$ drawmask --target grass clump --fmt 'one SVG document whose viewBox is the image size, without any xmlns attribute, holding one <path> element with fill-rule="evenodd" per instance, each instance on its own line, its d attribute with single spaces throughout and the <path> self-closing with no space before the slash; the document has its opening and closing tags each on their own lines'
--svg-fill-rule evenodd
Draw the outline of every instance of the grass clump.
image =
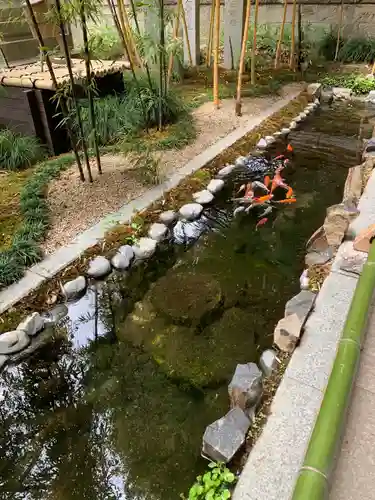
<svg viewBox="0 0 375 500">
<path fill-rule="evenodd" d="M 346 39 L 340 39 L 339 45 L 338 60 L 347 63 L 354 63 L 373 62 L 375 59 L 375 38 L 360 36 Z M 336 51 L 337 41 L 337 33 L 330 31 L 321 38 L 319 45 L 319 52 L 326 60 L 330 61 L 334 60 Z"/>
<path fill-rule="evenodd" d="M 38 140 L 34 137 L 24 136 L 15 133 L 10 130 L 6 129 L 0 131 L 0 168 L 9 171 L 14 171 L 27 168 L 39 161 L 45 157 L 45 152 Z"/>
<path fill-rule="evenodd" d="M 49 216 L 47 203 L 45 199 L 45 191 L 49 181 L 55 177 L 63 170 L 67 168 L 74 162 L 74 157 L 72 153 L 64 156 L 47 161 L 39 166 L 26 183 L 21 191 L 19 205 L 23 221 L 13 237 L 11 245 L 6 249 L 0 253 L 0 289 L 13 283 L 22 277 L 26 268 L 31 265 L 41 260 L 43 255 L 39 245 L 45 234 L 48 227 L 49 220 Z"/>
</svg>

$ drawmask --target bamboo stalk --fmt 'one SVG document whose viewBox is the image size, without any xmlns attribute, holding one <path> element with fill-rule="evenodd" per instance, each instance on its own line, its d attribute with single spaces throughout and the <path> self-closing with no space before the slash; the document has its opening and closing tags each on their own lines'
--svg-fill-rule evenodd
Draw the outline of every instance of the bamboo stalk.
<svg viewBox="0 0 375 500">
<path fill-rule="evenodd" d="M 80 9 L 80 13 L 81 27 L 83 35 L 84 49 L 84 54 L 86 73 L 87 86 L 87 90 L 89 106 L 90 119 L 94 141 L 94 147 L 96 159 L 97 166 L 99 174 L 102 174 L 101 162 L 98 144 L 98 141 L 96 127 L 96 122 L 94 106 L 92 91 L 92 82 L 91 75 L 90 58 L 88 41 L 85 10 L 84 1 L 85 0 L 81 0 Z"/>
<path fill-rule="evenodd" d="M 334 60 L 337 61 L 339 50 L 341 38 L 341 33 L 343 18 L 343 9 L 344 3 L 343 5 L 343 0 L 341 0 L 340 10 L 339 17 L 339 21 L 338 30 L 336 47 Z"/>
<path fill-rule="evenodd" d="M 276 70 L 279 66 L 279 60 L 281 51 L 281 47 L 284 35 L 285 24 L 288 4 L 287 3 L 288 0 L 284 0 L 284 6 L 282 23 L 277 47 L 275 59 L 275 64 L 274 66 Z"/>
<path fill-rule="evenodd" d="M 162 130 L 163 124 L 163 91 L 164 69 L 164 51 L 165 47 L 164 24 L 164 0 L 159 0 L 159 27 L 160 31 L 159 34 L 160 38 L 159 49 L 159 126 L 159 130 Z"/>
<path fill-rule="evenodd" d="M 80 158 L 78 152 L 76 142 L 72 128 L 69 116 L 69 112 L 66 104 L 63 98 L 60 101 L 60 105 L 64 118 L 66 121 L 66 126 L 68 135 L 75 157 L 81 181 L 84 181 L 85 179 Z M 36 35 L 38 40 L 40 50 L 42 53 L 45 52 L 44 48 L 45 46 L 44 41 L 39 28 L 33 9 L 31 5 L 30 0 L 26 0 L 26 6 Z M 45 53 L 45 59 L 52 83 L 56 92 L 58 84 L 56 79 L 51 61 L 48 53 Z"/>
<path fill-rule="evenodd" d="M 374 60 L 374 65 L 373 63 L 371 74 L 374 75 L 375 73 L 375 62 Z"/>
<path fill-rule="evenodd" d="M 258 20 L 259 6 L 259 0 L 255 0 L 254 24 L 253 35 L 252 55 L 251 58 L 251 84 L 254 85 L 255 83 L 255 71 L 256 53 L 257 31 Z"/>
<path fill-rule="evenodd" d="M 212 50 L 213 32 L 214 28 L 215 8 L 215 0 L 212 0 L 210 12 L 210 21 L 208 39 L 208 43 L 206 55 L 206 66 L 210 68 L 211 62 Z"/>
<path fill-rule="evenodd" d="M 298 56 L 297 60 L 298 66 L 298 70 L 301 71 L 302 53 L 302 22 L 301 5 L 299 2 L 298 4 L 297 26 L 298 30 Z"/>
<path fill-rule="evenodd" d="M 124 15 L 124 19 L 126 30 L 128 34 L 128 39 L 130 44 L 132 48 L 133 53 L 134 53 L 137 64 L 141 67 L 143 66 L 142 61 L 137 48 L 134 38 L 126 8 L 126 6 L 124 6 L 123 15 Z"/>
<path fill-rule="evenodd" d="M 130 42 L 129 37 L 128 31 L 125 22 L 125 10 L 123 2 L 123 0 L 117 0 L 117 2 L 119 9 L 119 19 L 121 27 L 123 34 L 127 42 L 129 49 L 129 54 L 131 61 L 132 64 L 135 65 L 133 50 L 133 49 Z"/>
<path fill-rule="evenodd" d="M 75 89 L 75 85 L 68 45 L 65 32 L 65 28 L 64 23 L 61 16 L 61 7 L 60 0 L 55 0 L 56 10 L 58 18 L 58 22 L 61 34 L 64 53 L 65 58 L 68 70 L 70 80 L 71 84 L 71 89 L 73 101 L 76 112 L 77 120 L 82 142 L 82 147 L 84 155 L 86 166 L 87 171 L 90 183 L 94 182 L 93 181 L 91 170 L 86 143 L 84 135 L 83 127 L 80 108 L 77 97 Z"/>
<path fill-rule="evenodd" d="M 295 70 L 295 31 L 296 17 L 297 7 L 296 0 L 293 0 L 292 21 L 291 43 L 291 47 L 289 64 L 289 68 L 293 70 Z"/>
<path fill-rule="evenodd" d="M 181 9 L 183 25 L 184 30 L 185 34 L 186 41 L 188 52 L 189 61 L 189 65 L 192 67 L 193 66 L 193 62 L 192 58 L 190 42 L 188 33 L 188 29 L 187 24 L 185 10 L 183 4 L 181 4 Z"/>
<path fill-rule="evenodd" d="M 242 112 L 241 111 L 241 97 L 242 77 L 244 66 L 244 62 L 246 50 L 246 45 L 248 37 L 251 9 L 251 0 L 247 0 L 245 18 L 242 41 L 241 52 L 239 64 L 238 75 L 237 88 L 237 92 L 235 108 L 235 112 L 237 116 L 241 116 Z"/>
<path fill-rule="evenodd" d="M 177 5 L 177 11 L 174 28 L 173 35 L 173 39 L 177 41 L 178 35 L 181 10 L 182 0 L 178 0 Z M 168 70 L 167 79 L 167 86 L 169 87 L 173 66 L 173 54 L 172 52 L 169 56 Z"/>
<path fill-rule="evenodd" d="M 215 7 L 215 36 L 214 59 L 214 64 L 213 87 L 213 92 L 214 104 L 218 109 L 220 105 L 219 96 L 219 57 L 220 35 L 220 0 L 216 0 Z"/>
</svg>

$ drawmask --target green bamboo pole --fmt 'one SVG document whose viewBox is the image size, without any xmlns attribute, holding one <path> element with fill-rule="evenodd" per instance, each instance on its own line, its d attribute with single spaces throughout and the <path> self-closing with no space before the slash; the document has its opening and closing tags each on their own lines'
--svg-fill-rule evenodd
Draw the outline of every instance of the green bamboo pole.
<svg viewBox="0 0 375 500">
<path fill-rule="evenodd" d="M 351 391 L 355 378 L 360 357 L 360 352 L 370 306 L 375 286 L 375 241 L 371 245 L 367 261 L 359 278 L 343 331 L 332 370 L 322 403 L 301 469 L 295 487 L 292 500 L 322 500 L 328 497 L 328 487 L 330 475 L 332 471 L 336 452 L 340 444 L 341 437 L 350 400 Z"/>
</svg>

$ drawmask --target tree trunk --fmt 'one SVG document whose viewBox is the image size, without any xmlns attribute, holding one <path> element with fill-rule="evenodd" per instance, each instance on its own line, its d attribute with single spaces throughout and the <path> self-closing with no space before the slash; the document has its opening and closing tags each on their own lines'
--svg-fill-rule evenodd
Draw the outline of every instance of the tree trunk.
<svg viewBox="0 0 375 500">
<path fill-rule="evenodd" d="M 38 25 L 33 9 L 31 5 L 30 0 L 25 0 L 27 9 L 36 35 L 38 40 L 40 51 L 45 54 L 45 59 L 52 83 L 55 90 L 57 91 L 58 86 L 51 61 L 49 56 L 45 49 L 45 44 Z M 70 140 L 71 146 L 74 152 L 75 157 L 81 181 L 84 181 L 85 179 L 80 158 L 78 153 L 76 139 L 71 125 L 71 121 L 69 117 L 69 112 L 65 101 L 63 97 L 60 101 L 61 110 L 65 120 L 68 136 Z"/>
<path fill-rule="evenodd" d="M 337 61 L 338 56 L 339 52 L 341 38 L 341 34 L 343 19 L 343 0 L 341 0 L 340 10 L 339 17 L 338 31 L 337 36 L 337 40 L 335 54 L 334 60 Z"/>
<path fill-rule="evenodd" d="M 86 73 L 86 80 L 87 82 L 86 89 L 88 96 L 90 119 L 92 129 L 92 133 L 94 138 L 94 147 L 96 159 L 97 167 L 99 174 L 102 174 L 101 162 L 98 144 L 97 134 L 96 127 L 96 121 L 92 89 L 91 69 L 90 64 L 90 56 L 89 51 L 87 31 L 85 9 L 84 2 L 85 1 L 81 0 L 80 9 L 80 13 L 81 27 L 83 36 L 84 48 L 84 54 Z"/>
<path fill-rule="evenodd" d="M 210 12 L 210 22 L 209 29 L 208 42 L 206 56 L 206 64 L 207 68 L 211 66 L 212 49 L 213 35 L 214 30 L 215 8 L 215 0 L 212 0 Z"/>
<path fill-rule="evenodd" d="M 251 84 L 254 85 L 255 83 L 255 75 L 256 53 L 257 31 L 258 20 L 259 4 L 259 0 L 255 0 L 254 24 L 253 37 L 252 55 L 251 60 Z"/>
<path fill-rule="evenodd" d="M 220 105 L 219 96 L 219 59 L 220 37 L 220 0 L 216 0 L 215 7 L 215 36 L 214 59 L 214 65 L 213 86 L 213 90 L 214 104 L 218 109 Z"/>
<path fill-rule="evenodd" d="M 293 0 L 292 22 L 291 43 L 291 47 L 289 64 L 289 68 L 293 70 L 295 70 L 295 31 L 296 17 L 296 13 L 297 7 L 296 0 Z"/>
<path fill-rule="evenodd" d="M 279 60 L 281 51 L 281 47 L 284 35 L 285 24 L 287 11 L 287 7 L 288 5 L 287 0 L 284 0 L 284 6 L 282 23 L 281 25 L 279 38 L 276 52 L 275 63 L 275 68 L 276 70 L 279 66 Z"/>
<path fill-rule="evenodd" d="M 66 38 L 65 29 L 64 23 L 61 16 L 61 7 L 60 0 L 55 0 L 56 10 L 58 18 L 58 22 L 61 34 L 64 53 L 70 79 L 72 96 L 77 118 L 79 131 L 81 137 L 82 143 L 82 147 L 84 155 L 86 166 L 87 171 L 90 183 L 94 182 L 93 181 L 89 159 L 88 154 L 83 128 L 80 108 L 77 97 L 75 89 L 75 85 L 68 45 Z"/>
<path fill-rule="evenodd" d="M 246 50 L 246 45 L 248 38 L 249 24 L 250 20 L 251 8 L 251 0 L 247 0 L 246 9 L 245 20 L 243 30 L 243 36 L 242 40 L 241 53 L 240 57 L 238 74 L 237 91 L 236 101 L 235 108 L 235 112 L 237 116 L 242 116 L 241 105 L 242 107 L 241 101 L 241 97 L 242 77 L 244 66 L 244 62 Z"/>
<path fill-rule="evenodd" d="M 182 0 L 178 0 L 177 3 L 177 11 L 174 28 L 173 35 L 173 40 L 177 40 L 178 36 L 180 19 L 181 11 Z M 170 53 L 169 57 L 168 70 L 167 81 L 167 85 L 169 88 L 173 67 L 173 53 Z"/>
</svg>

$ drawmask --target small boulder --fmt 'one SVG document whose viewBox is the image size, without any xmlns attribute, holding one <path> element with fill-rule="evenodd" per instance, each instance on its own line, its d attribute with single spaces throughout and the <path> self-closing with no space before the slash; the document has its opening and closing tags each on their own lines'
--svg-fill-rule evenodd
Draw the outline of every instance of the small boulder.
<svg viewBox="0 0 375 500">
<path fill-rule="evenodd" d="M 341 243 L 349 226 L 350 222 L 351 215 L 348 210 L 345 209 L 344 205 L 339 204 L 331 206 L 327 210 L 327 215 L 323 225 L 328 245 L 337 248 Z"/>
<path fill-rule="evenodd" d="M 287 302 L 285 308 L 285 317 L 296 314 L 302 324 L 304 324 L 314 305 L 316 298 L 316 294 L 308 290 L 303 290 Z"/>
<path fill-rule="evenodd" d="M 235 167 L 235 165 L 227 165 L 220 170 L 219 170 L 217 174 L 216 174 L 219 179 L 225 178 L 231 174 Z"/>
<path fill-rule="evenodd" d="M 191 203 L 182 206 L 179 211 L 179 213 L 182 218 L 182 219 L 189 220 L 193 220 L 198 218 L 201 214 L 203 210 L 203 206 L 201 204 L 195 203 Z"/>
<path fill-rule="evenodd" d="M 280 320 L 277 325 L 274 331 L 274 342 L 279 348 L 281 350 L 285 352 L 293 352 L 300 337 L 302 324 L 298 316 L 294 313 Z"/>
<path fill-rule="evenodd" d="M 307 118 L 307 114 L 305 112 L 301 112 L 299 115 L 299 116 L 301 119 L 302 120 L 303 120 Z"/>
<path fill-rule="evenodd" d="M 337 267 L 342 270 L 348 272 L 358 275 L 360 275 L 362 271 L 363 267 L 367 260 L 368 254 L 365 252 L 358 251 L 353 248 L 353 242 L 347 241 L 342 244 L 339 249 L 334 265 L 335 269 L 337 265 Z"/>
<path fill-rule="evenodd" d="M 225 184 L 223 180 L 219 179 L 212 179 L 207 186 L 207 190 L 214 194 L 215 194 L 223 189 L 224 185 Z"/>
<path fill-rule="evenodd" d="M 262 373 L 255 363 L 248 363 L 246 364 L 238 364 L 232 379 L 228 387 L 228 390 L 231 404 L 231 408 L 238 407 L 242 409 L 247 414 L 249 414 L 253 408 L 257 405 L 262 395 L 263 390 Z"/>
<path fill-rule="evenodd" d="M 175 212 L 171 210 L 167 210 L 169 211 L 162 212 L 159 217 L 159 221 L 164 224 L 168 226 L 173 224 L 177 219 L 178 218 L 178 214 Z"/>
<path fill-rule="evenodd" d="M 135 257 L 139 260 L 143 260 L 151 257 L 155 252 L 157 245 L 157 241 L 153 239 L 149 238 L 141 237 L 138 242 L 133 248 Z"/>
<path fill-rule="evenodd" d="M 371 90 L 368 95 L 367 98 L 367 99 L 370 103 L 375 104 L 375 90 Z M 371 76 L 373 76 L 372 74 Z"/>
<path fill-rule="evenodd" d="M 352 95 L 352 91 L 350 88 L 338 87 L 333 87 L 332 89 L 333 95 L 333 99 L 336 100 L 350 100 Z"/>
<path fill-rule="evenodd" d="M 320 106 L 320 101 L 317 97 L 314 101 L 314 103 L 317 107 Z"/>
<path fill-rule="evenodd" d="M 239 449 L 245 441 L 247 432 L 250 426 L 250 421 L 243 411 L 239 408 L 233 408 L 223 417 L 209 425 L 206 429 L 203 437 L 202 456 L 207 457 L 214 461 L 228 463 Z"/>
<path fill-rule="evenodd" d="M 85 291 L 86 287 L 86 281 L 85 277 L 81 276 L 78 276 L 77 278 L 66 283 L 62 286 L 62 290 L 64 295 L 67 300 L 76 298 L 80 296 Z"/>
<path fill-rule="evenodd" d="M 315 97 L 320 98 L 322 90 L 322 84 L 320 83 L 312 83 L 308 85 L 307 90 L 307 94 L 311 97 Z"/>
<path fill-rule="evenodd" d="M 4 355 L 0 355 L 0 370 L 2 369 L 5 364 L 6 364 L 8 360 L 8 356 Z"/>
<path fill-rule="evenodd" d="M 38 312 L 35 312 L 30 315 L 22 322 L 17 326 L 17 330 L 22 330 L 26 332 L 29 336 L 34 336 L 44 328 L 46 321 Z"/>
<path fill-rule="evenodd" d="M 59 323 L 62 319 L 66 317 L 68 313 L 68 309 L 66 305 L 64 304 L 58 304 L 52 309 L 46 313 L 46 318 L 48 323 L 51 324 L 55 324 Z"/>
<path fill-rule="evenodd" d="M 165 239 L 166 239 L 168 232 L 168 228 L 165 224 L 159 223 L 153 223 L 149 229 L 148 234 L 149 237 L 159 242 Z"/>
<path fill-rule="evenodd" d="M 128 245 L 124 245 L 118 248 L 118 252 L 122 254 L 124 256 L 129 260 L 129 266 L 130 264 L 130 263 L 134 257 L 134 251 L 132 246 Z"/>
<path fill-rule="evenodd" d="M 323 90 L 321 96 L 321 101 L 324 102 L 328 103 L 330 104 L 333 100 L 333 91 L 331 90 Z"/>
<path fill-rule="evenodd" d="M 274 132 L 273 136 L 276 138 L 280 137 L 282 134 L 280 131 L 275 131 L 277 132 Z"/>
<path fill-rule="evenodd" d="M 375 137 L 371 137 L 366 143 L 365 152 L 366 153 L 374 152 L 375 150 Z"/>
<path fill-rule="evenodd" d="M 21 330 L 13 330 L 15 331 L 10 331 L 0 335 L 0 355 L 4 355 L 11 354 L 18 352 L 24 349 L 28 346 L 30 342 L 30 338 L 25 331 Z"/>
<path fill-rule="evenodd" d="M 292 121 L 289 126 L 290 129 L 292 130 L 297 128 L 297 123 L 296 121 Z"/>
<path fill-rule="evenodd" d="M 244 156 L 239 156 L 235 161 L 235 166 L 239 166 L 242 167 L 246 166 L 247 162 L 247 158 Z"/>
<path fill-rule="evenodd" d="M 112 266 L 116 269 L 121 271 L 122 270 L 126 270 L 130 267 L 131 262 L 126 255 L 124 255 L 118 251 L 112 258 L 111 261 Z"/>
<path fill-rule="evenodd" d="M 290 128 L 284 127 L 286 128 L 282 128 L 281 130 L 281 134 L 284 135 L 288 135 L 290 132 L 291 131 Z"/>
<path fill-rule="evenodd" d="M 267 141 L 263 138 L 261 138 L 256 145 L 256 148 L 261 149 L 265 149 L 267 146 Z"/>
<path fill-rule="evenodd" d="M 300 277 L 300 286 L 301 290 L 309 290 L 309 282 L 308 269 L 305 269 L 302 273 Z"/>
<path fill-rule="evenodd" d="M 308 268 L 309 267 L 316 265 L 322 265 L 326 263 L 332 259 L 334 255 L 334 252 L 332 248 L 328 246 L 326 250 L 318 252 L 314 251 L 312 251 L 306 254 L 305 259 L 305 264 Z"/>
<path fill-rule="evenodd" d="M 265 137 L 265 139 L 267 143 L 267 145 L 271 144 L 275 141 L 275 137 L 271 135 L 269 135 Z"/>
<path fill-rule="evenodd" d="M 87 271 L 88 276 L 95 278 L 101 278 L 109 274 L 111 270 L 111 265 L 108 259 L 107 259 L 103 256 L 97 256 L 89 262 L 89 267 Z"/>
<path fill-rule="evenodd" d="M 201 190 L 203 191 L 196 192 L 192 195 L 195 202 L 201 204 L 199 205 L 204 205 L 208 204 L 212 202 L 214 198 L 213 194 L 210 191 L 206 190 Z"/>
<path fill-rule="evenodd" d="M 279 362 L 275 351 L 271 349 L 266 349 L 262 354 L 259 361 L 259 365 L 265 377 L 266 377 L 270 376 L 272 372 L 276 369 L 277 369 Z"/>
<path fill-rule="evenodd" d="M 299 114 L 298 116 L 294 118 L 294 120 L 297 124 L 298 123 L 302 121 L 302 118 Z"/>
</svg>

